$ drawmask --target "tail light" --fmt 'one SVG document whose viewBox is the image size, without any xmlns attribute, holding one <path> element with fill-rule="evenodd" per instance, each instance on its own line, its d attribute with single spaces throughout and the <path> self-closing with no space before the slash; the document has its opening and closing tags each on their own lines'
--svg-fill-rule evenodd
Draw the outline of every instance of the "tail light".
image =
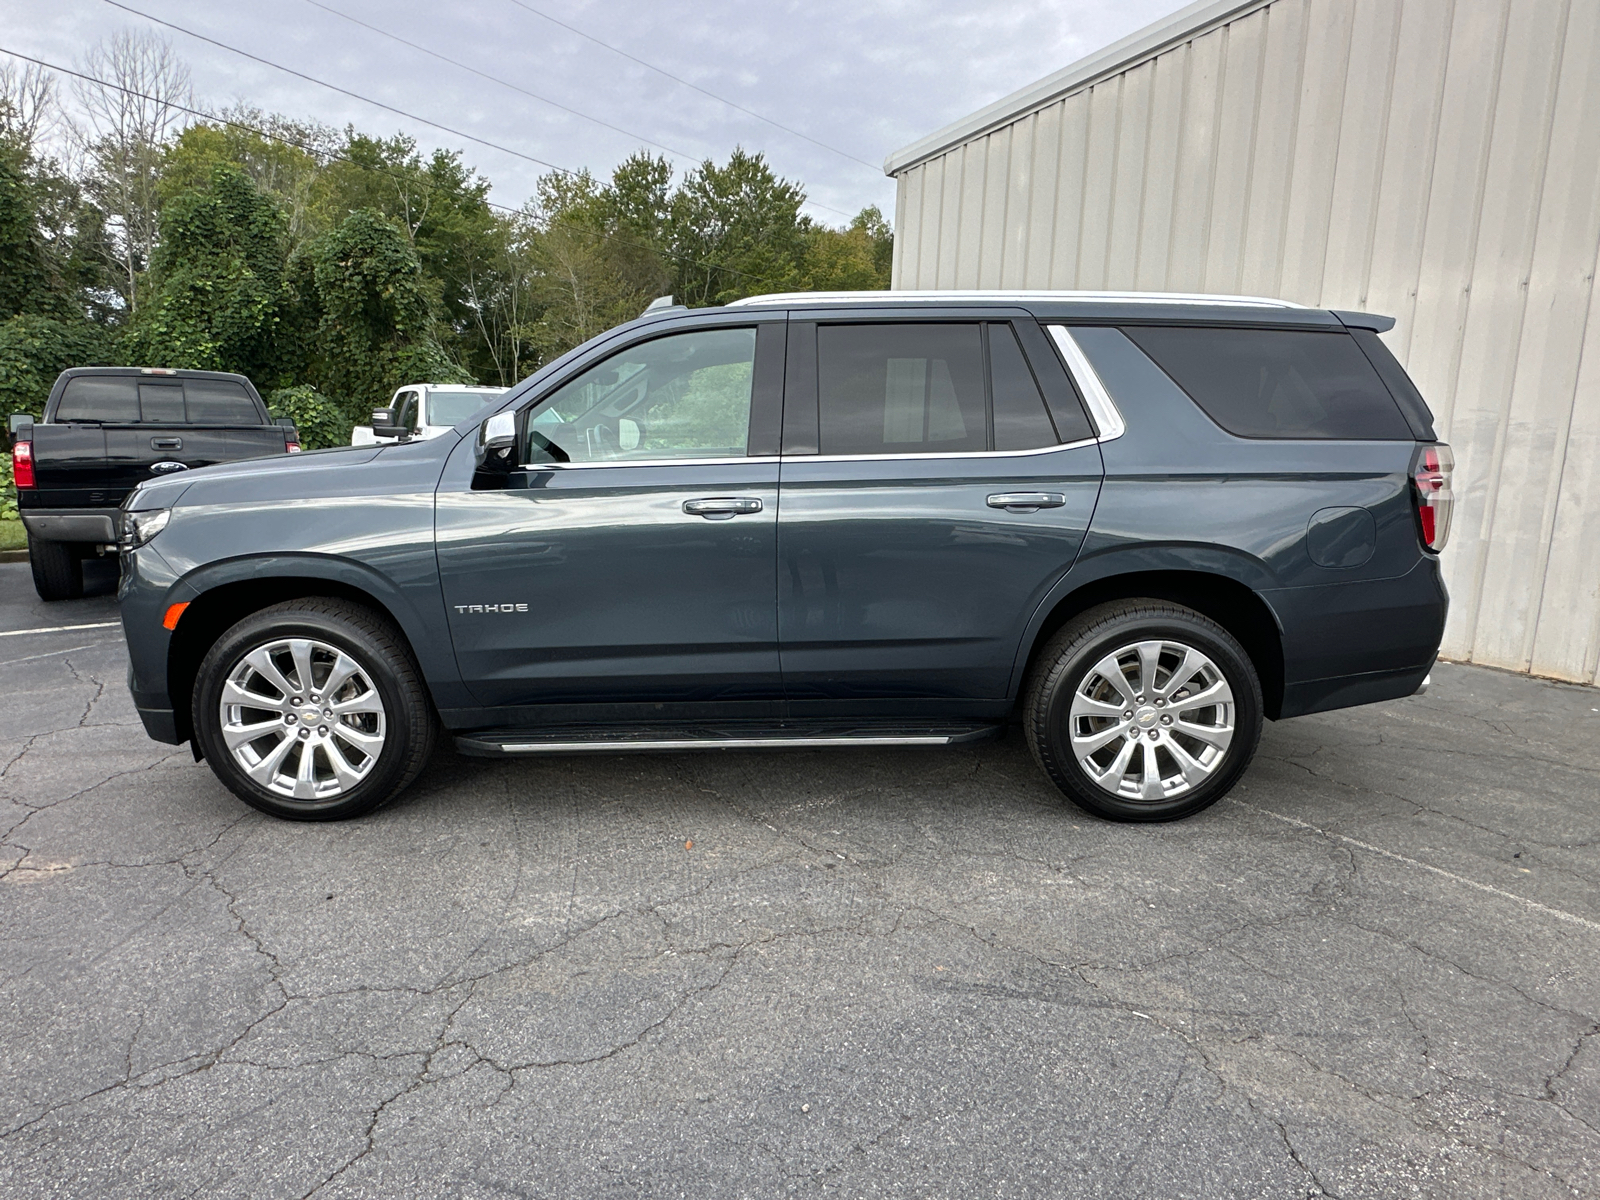
<svg viewBox="0 0 1600 1200">
<path fill-rule="evenodd" d="M 293 454 L 301 453 L 302 448 L 301 444 L 297 441 L 288 441 L 286 444 L 286 453 Z"/>
<path fill-rule="evenodd" d="M 13 481 L 17 488 L 34 488 L 36 484 L 31 442 L 25 441 L 17 441 L 12 448 L 13 462 Z"/>
<path fill-rule="evenodd" d="M 1454 462 L 1450 447 L 1442 443 L 1424 445 L 1419 448 L 1412 473 L 1422 541 L 1428 549 L 1438 552 L 1445 546 L 1449 535 L 1453 505 L 1451 485 Z"/>
</svg>

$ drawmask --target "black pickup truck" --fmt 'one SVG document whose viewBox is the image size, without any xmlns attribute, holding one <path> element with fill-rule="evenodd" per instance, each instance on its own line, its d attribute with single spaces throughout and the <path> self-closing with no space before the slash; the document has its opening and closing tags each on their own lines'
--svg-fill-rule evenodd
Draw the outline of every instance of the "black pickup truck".
<svg viewBox="0 0 1600 1200">
<path fill-rule="evenodd" d="M 84 558 L 114 552 L 119 538 L 119 506 L 130 491 L 148 478 L 204 466 L 300 451 L 299 438 L 290 420 L 273 421 L 254 386 L 242 375 L 216 372 L 128 367 L 87 367 L 65 370 L 53 385 L 41 423 L 26 414 L 13 415 L 10 426 L 19 512 L 26 528 L 33 579 L 40 597 L 49 601 L 82 595 Z"/>
</svg>

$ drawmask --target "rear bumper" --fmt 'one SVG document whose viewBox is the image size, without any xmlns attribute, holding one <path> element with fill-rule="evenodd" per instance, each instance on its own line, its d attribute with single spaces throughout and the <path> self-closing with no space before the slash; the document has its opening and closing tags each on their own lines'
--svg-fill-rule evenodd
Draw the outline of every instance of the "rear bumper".
<svg viewBox="0 0 1600 1200">
<path fill-rule="evenodd" d="M 39 540 L 47 541 L 104 544 L 116 544 L 119 509 L 50 509 L 22 508 L 19 514 L 29 535 Z"/>
<path fill-rule="evenodd" d="M 1409 572 L 1398 578 L 1268 592 L 1264 596 L 1282 622 L 1285 684 L 1280 716 L 1289 717 L 1415 695 L 1435 663 L 1449 606 L 1437 559 L 1428 555 Z"/>
</svg>

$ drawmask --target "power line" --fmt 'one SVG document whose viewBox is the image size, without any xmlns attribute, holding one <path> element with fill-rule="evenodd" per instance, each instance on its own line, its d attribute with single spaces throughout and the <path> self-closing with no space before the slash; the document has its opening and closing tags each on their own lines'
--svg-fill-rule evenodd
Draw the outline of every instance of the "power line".
<svg viewBox="0 0 1600 1200">
<path fill-rule="evenodd" d="M 197 118 L 253 133 L 265 139 L 297 147 L 315 158 L 344 163 L 404 182 L 405 176 L 388 168 L 356 160 L 282 133 L 232 119 L 147 93 L 0 46 L 0 53 L 103 87 L 166 106 Z M 756 283 L 762 282 L 758 277 L 729 266 L 709 263 L 641 240 L 603 231 L 579 228 L 584 233 L 600 240 L 652 251 L 687 264 L 725 272 Z M 484 199 L 485 206 L 513 215 L 519 215 L 524 211 Z"/>
<path fill-rule="evenodd" d="M 117 0 L 103 0 L 109 5 L 185 35 L 283 72 L 414 121 L 564 174 L 575 175 L 579 173 L 537 157 L 444 125 L 272 61 L 134 8 Z"/>
<path fill-rule="evenodd" d="M 338 93 L 395 114 L 450 134 L 479 144 L 567 175 L 576 176 L 579 172 L 531 155 L 417 115 L 343 87 L 315 77 L 210 37 L 185 27 L 150 14 L 117 0 L 103 0 L 109 5 L 195 39 L 246 58 L 265 66 L 284 72 L 295 77 L 329 89 Z M 808 199 L 806 202 L 847 217 L 852 215 Z M 639 136 L 632 134 L 627 134 L 627 136 Z M 382 34 L 381 30 L 373 30 Z M 474 69 L 467 66 L 468 71 Z M 671 153 L 681 153 L 676 150 Z M 319 4 L 318 7 L 326 7 Z"/>
<path fill-rule="evenodd" d="M 549 15 L 522 0 L 509 0 L 516 6 L 663 76 L 719 102 L 820 147 L 866 167 L 877 173 L 881 172 L 881 165 L 875 164 L 774 120 L 704 88 L 600 39 L 574 26 Z"/>
<path fill-rule="evenodd" d="M 700 163 L 702 157 L 669 146 L 547 97 L 534 93 L 519 85 L 491 74 L 334 8 L 318 0 L 305 0 L 306 3 L 376 34 L 533 99 L 691 162 Z M 806 203 L 847 218 L 853 218 L 853 214 L 808 198 Z"/>
<path fill-rule="evenodd" d="M 308 4 L 379 35 L 538 101 L 689 161 L 698 162 L 700 157 L 653 140 L 544 96 L 532 92 L 516 84 L 493 75 L 336 9 L 317 0 L 304 0 Z"/>
</svg>

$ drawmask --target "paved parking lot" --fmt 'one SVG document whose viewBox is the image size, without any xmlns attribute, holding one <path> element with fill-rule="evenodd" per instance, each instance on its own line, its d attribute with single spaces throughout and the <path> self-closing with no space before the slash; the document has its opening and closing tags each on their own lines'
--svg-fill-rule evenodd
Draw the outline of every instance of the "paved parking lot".
<svg viewBox="0 0 1600 1200">
<path fill-rule="evenodd" d="M 1430 696 L 1268 727 L 1257 763 L 1233 797 L 1189 822 L 1145 829 L 1098 823 L 1064 804 L 1015 738 L 973 748 L 482 762 L 442 752 L 411 794 L 369 820 L 325 827 L 277 823 L 239 805 L 188 752 L 146 741 L 128 702 L 119 629 L 0 635 L 0 828 L 0 1194 L 8 1196 L 648 1196 L 1563 1197 L 1600 1195 L 1600 694 L 1474 668 L 1442 667 Z M 0 565 L 0 632 L 113 620 L 110 596 L 47 606 L 34 601 L 24 565 Z"/>
</svg>

